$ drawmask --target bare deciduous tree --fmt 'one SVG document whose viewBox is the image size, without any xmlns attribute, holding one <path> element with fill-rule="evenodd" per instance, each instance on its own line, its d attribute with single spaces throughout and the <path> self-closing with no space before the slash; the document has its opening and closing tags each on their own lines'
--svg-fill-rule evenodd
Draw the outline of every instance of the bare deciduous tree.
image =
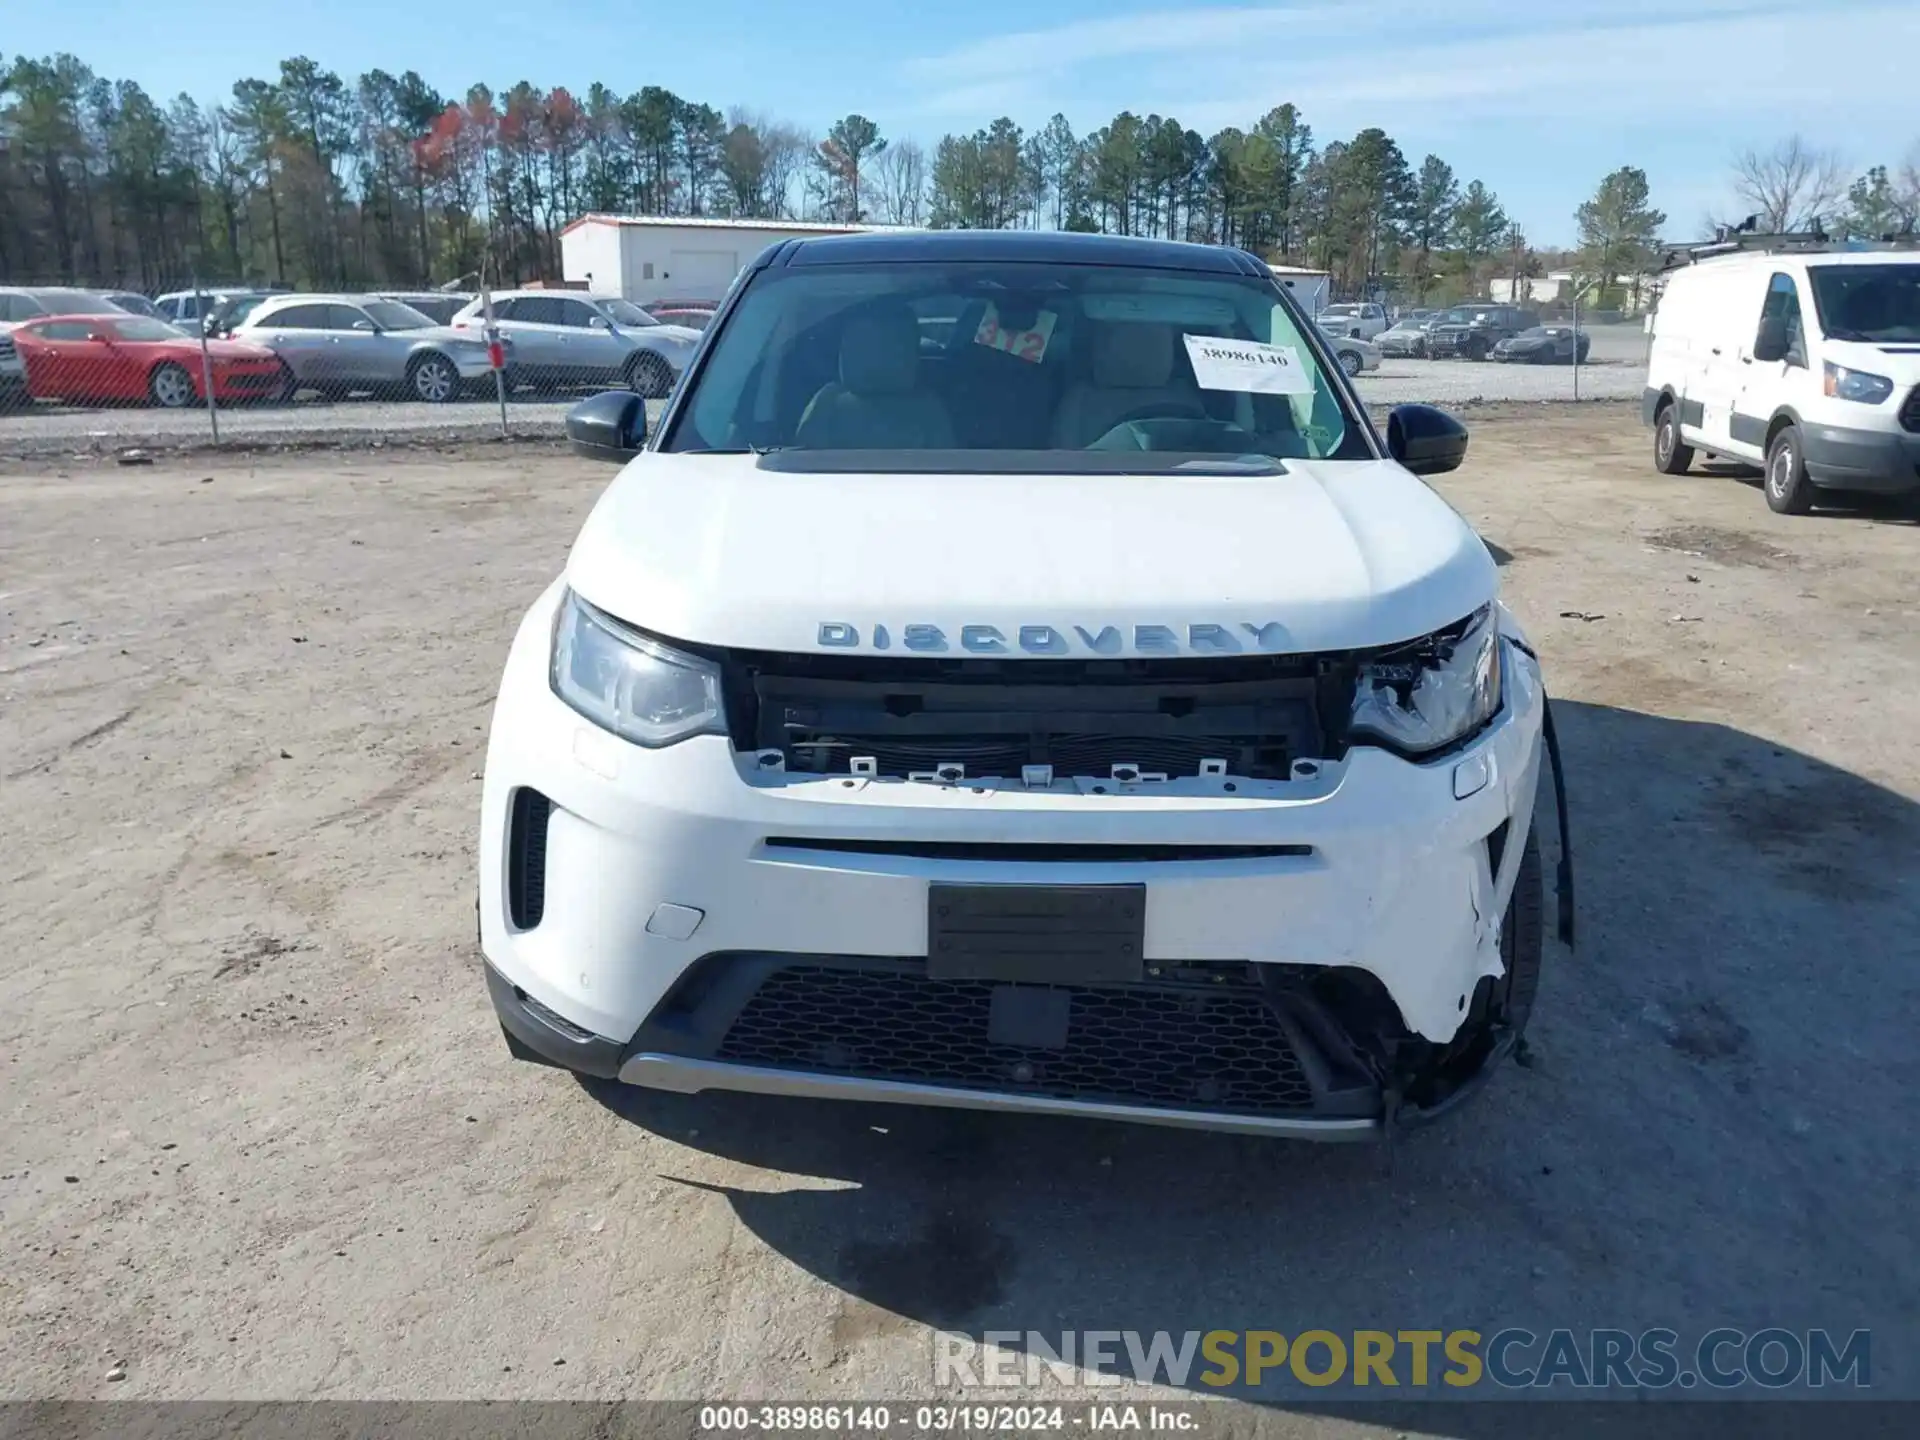
<svg viewBox="0 0 1920 1440">
<path fill-rule="evenodd" d="M 1808 145 L 1799 135 L 1791 136 L 1765 151 L 1750 149 L 1741 153 L 1734 162 L 1734 192 L 1755 207 L 1762 233 L 1780 233 L 1805 230 L 1832 214 L 1847 189 L 1849 177 L 1837 154 Z"/>
<path fill-rule="evenodd" d="M 918 226 L 924 222 L 927 180 L 925 151 L 916 141 L 905 140 L 896 143 L 883 152 L 876 163 L 874 185 L 886 223 L 895 225 Z"/>
</svg>

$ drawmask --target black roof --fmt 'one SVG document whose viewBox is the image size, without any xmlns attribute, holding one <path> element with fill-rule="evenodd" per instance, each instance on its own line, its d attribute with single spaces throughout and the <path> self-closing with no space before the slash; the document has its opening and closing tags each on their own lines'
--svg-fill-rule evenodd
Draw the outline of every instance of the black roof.
<svg viewBox="0 0 1920 1440">
<path fill-rule="evenodd" d="M 944 230 L 938 231 L 869 232 L 804 238 L 777 243 L 762 256 L 761 265 L 780 266 L 930 262 L 1018 262 L 1121 266 L 1248 275 L 1271 279 L 1269 268 L 1248 252 L 1222 246 L 1077 232 L 1026 230 Z"/>
</svg>

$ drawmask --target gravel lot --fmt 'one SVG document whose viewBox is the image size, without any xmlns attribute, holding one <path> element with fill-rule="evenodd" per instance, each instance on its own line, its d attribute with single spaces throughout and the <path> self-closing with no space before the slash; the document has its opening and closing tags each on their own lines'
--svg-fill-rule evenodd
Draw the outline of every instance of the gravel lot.
<svg viewBox="0 0 1920 1440">
<path fill-rule="evenodd" d="M 220 411 L 218 419 L 223 443 L 251 446 L 387 439 L 426 441 L 499 436 L 502 417 L 495 401 L 474 398 L 447 406 L 363 399 L 336 403 L 307 399 L 284 407 L 252 406 Z M 138 408 L 88 409 L 39 405 L 26 412 L 0 415 L 0 456 L 43 456 L 134 447 L 175 449 L 208 445 L 213 440 L 207 414 Z M 1574 399 L 1571 367 L 1517 366 L 1468 361 L 1389 360 L 1359 380 L 1360 394 L 1372 405 L 1418 402 L 1446 404 Z M 1586 399 L 1638 399 L 1645 375 L 1644 335 L 1635 325 L 1594 328 L 1591 364 L 1580 369 L 1580 397 Z M 574 396 L 536 397 L 529 391 L 511 400 L 507 412 L 507 433 L 518 438 L 558 436 Z"/>
<path fill-rule="evenodd" d="M 1656 476 L 1629 406 L 1476 411 L 1473 460 L 1442 487 L 1492 542 L 1560 700 L 1580 863 L 1581 949 L 1550 953 L 1527 1069 L 1510 1066 L 1472 1108 L 1394 1154 L 1063 1122 L 623 1091 L 508 1062 L 474 964 L 472 846 L 487 714 L 514 620 L 555 569 L 608 471 L 538 446 L 269 457 L 164 455 L 153 465 L 0 463 L 0 804 L 19 838 L 0 899 L 7 1006 L 0 1014 L 0 1397 L 902 1397 L 929 1393 L 931 1331 L 1473 1326 L 1872 1327 L 1875 1388 L 1914 1396 L 1920 1257 L 1913 1130 L 1920 824 L 1920 570 L 1912 512 L 1774 517 L 1750 481 Z M 1278 1393 L 1290 1434 L 1406 1434 L 1297 1408 L 1306 1392 Z M 1486 1435 L 1469 1405 L 1420 1416 L 1420 1433 Z"/>
</svg>

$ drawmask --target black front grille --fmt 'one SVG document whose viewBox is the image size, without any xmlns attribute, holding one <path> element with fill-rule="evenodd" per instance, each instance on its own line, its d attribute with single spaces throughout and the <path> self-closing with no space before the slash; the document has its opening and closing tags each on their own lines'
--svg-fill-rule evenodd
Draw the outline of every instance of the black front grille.
<svg viewBox="0 0 1920 1440">
<path fill-rule="evenodd" d="M 1203 761 L 1222 761 L 1228 775 L 1285 780 L 1297 758 L 1331 759 L 1340 744 L 1351 697 L 1353 667 L 1334 657 L 1248 655 L 1205 660 L 995 660 L 736 654 L 726 658 L 727 704 L 737 748 L 780 752 L 789 771 L 847 775 L 855 758 L 874 760 L 875 774 L 898 778 L 960 764 L 968 778 L 1018 778 L 1026 766 L 1048 765 L 1060 777 L 1109 778 L 1118 766 L 1176 778 L 1200 775 Z"/>
<path fill-rule="evenodd" d="M 1314 1091 L 1260 985 L 1236 970 L 1230 983 L 1007 987 L 984 981 L 932 980 L 917 966 L 858 968 L 799 963 L 774 970 L 739 1011 L 716 1052 L 721 1061 L 860 1078 L 1090 1101 L 1258 1115 L 1303 1113 L 1314 1109 Z M 1066 1043 L 1055 1049 L 994 1043 L 988 1036 L 996 989 L 1065 993 L 1068 1006 Z"/>
<path fill-rule="evenodd" d="M 1920 433 L 1920 386 L 1916 386 L 1909 394 L 1900 412 L 1900 422 L 1903 428 L 1910 432 Z"/>
<path fill-rule="evenodd" d="M 507 853 L 507 888 L 510 919 L 517 929 L 526 930 L 536 928 L 544 917 L 544 889 L 548 832 L 552 808 L 551 801 L 537 790 L 522 788 L 514 791 L 510 807 Z"/>
</svg>

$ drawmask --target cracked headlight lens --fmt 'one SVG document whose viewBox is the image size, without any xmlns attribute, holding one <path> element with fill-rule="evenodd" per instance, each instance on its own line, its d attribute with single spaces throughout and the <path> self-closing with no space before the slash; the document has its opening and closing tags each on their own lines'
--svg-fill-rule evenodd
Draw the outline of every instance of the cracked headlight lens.
<svg viewBox="0 0 1920 1440">
<path fill-rule="evenodd" d="M 639 635 L 567 591 L 556 620 L 549 679 L 554 693 L 588 720 L 638 745 L 659 749 L 701 733 L 725 733 L 720 672 L 716 664 Z"/>
<path fill-rule="evenodd" d="M 1351 734 L 1380 741 L 1391 748 L 1415 757 L 1455 744 L 1485 726 L 1498 711 L 1502 692 L 1497 613 L 1491 603 L 1459 623 L 1402 649 L 1370 659 L 1361 665 L 1350 723 Z"/>
</svg>

